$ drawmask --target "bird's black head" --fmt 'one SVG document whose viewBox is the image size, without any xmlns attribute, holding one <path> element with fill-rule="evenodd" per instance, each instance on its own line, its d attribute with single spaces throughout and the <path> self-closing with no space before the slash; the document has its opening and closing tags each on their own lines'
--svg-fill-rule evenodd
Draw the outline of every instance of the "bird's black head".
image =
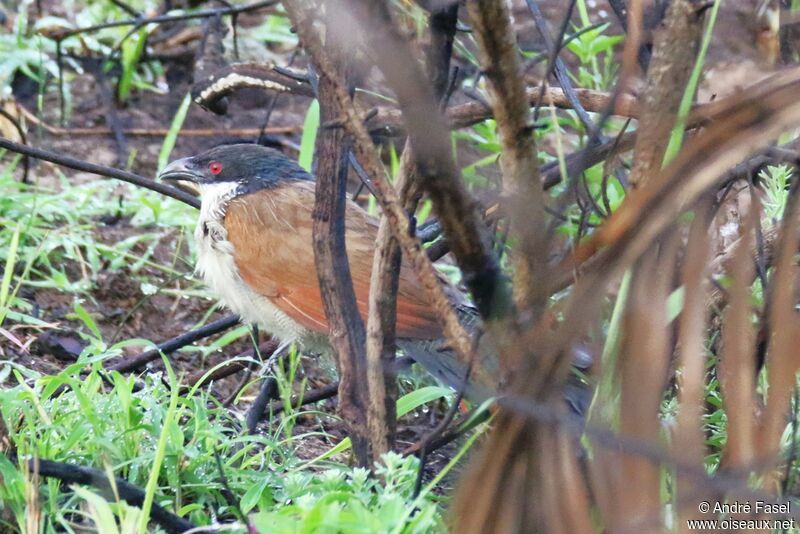
<svg viewBox="0 0 800 534">
<path fill-rule="evenodd" d="M 159 179 L 176 181 L 177 185 L 196 194 L 200 193 L 203 185 L 220 184 L 236 184 L 235 192 L 236 196 L 270 188 L 288 181 L 313 180 L 312 176 L 304 170 L 293 160 L 273 149 L 254 144 L 233 144 L 219 146 L 194 156 L 172 161 L 159 175 Z"/>
</svg>

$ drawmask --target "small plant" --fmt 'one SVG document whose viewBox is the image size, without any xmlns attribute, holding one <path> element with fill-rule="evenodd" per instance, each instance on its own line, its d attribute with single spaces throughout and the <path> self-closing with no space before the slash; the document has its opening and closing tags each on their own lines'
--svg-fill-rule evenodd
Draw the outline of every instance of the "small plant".
<svg viewBox="0 0 800 534">
<path fill-rule="evenodd" d="M 566 44 L 566 48 L 574 54 L 580 62 L 577 74 L 572 76 L 578 86 L 600 90 L 608 89 L 616 77 L 617 66 L 614 56 L 614 47 L 623 40 L 623 36 L 611 36 L 603 34 L 609 28 L 609 24 L 604 24 L 592 29 L 586 21 L 584 28 L 574 28 L 577 36 Z"/>
<path fill-rule="evenodd" d="M 236 425 L 235 416 L 206 391 L 194 388 L 183 394 L 174 386 L 166 387 L 158 374 L 146 375 L 142 383 L 114 372 L 109 375 L 110 387 L 105 392 L 99 364 L 105 356 L 84 354 L 77 363 L 52 376 L 44 376 L 10 363 L 0 366 L 0 376 L 13 379 L 18 385 L 0 391 L 0 415 L 9 425 L 8 436 L 18 452 L 19 465 L 0 454 L 0 474 L 5 482 L 0 489 L 0 507 L 10 510 L 17 526 L 5 522 L 5 528 L 23 528 L 27 510 L 26 492 L 32 482 L 21 469 L 30 456 L 97 467 L 153 492 L 154 501 L 203 526 L 215 519 L 234 519 L 217 469 L 217 455 L 221 458 L 228 486 L 241 499 L 239 504 L 245 512 L 253 511 L 256 525 L 275 524 L 261 530 L 281 532 L 312 531 L 323 517 L 349 532 L 404 531 L 425 532 L 441 528 L 441 515 L 432 497 L 416 500 L 419 511 L 408 514 L 418 466 L 416 459 L 388 454 L 373 479 L 366 472 L 336 464 L 322 472 L 309 468 L 313 463 L 299 464 L 293 451 L 304 437 L 287 434 L 281 424 L 271 434 L 239 437 L 230 432 Z M 128 506 L 109 503 L 90 489 L 74 492 L 51 479 L 42 485 L 40 502 L 45 530 L 74 529 L 88 521 L 99 527 L 112 517 L 124 523 L 143 519 Z M 441 396 L 441 388 L 423 388 L 398 406 L 405 412 Z M 93 371 L 79 379 L 80 370 L 88 365 Z M 88 516 L 82 510 L 85 502 L 90 507 Z"/>
<path fill-rule="evenodd" d="M 56 62 L 51 58 L 55 51 L 55 45 L 51 40 L 44 38 L 30 38 L 29 33 L 27 13 L 24 6 L 18 12 L 16 22 L 12 33 L 0 34 L 0 98 L 9 97 L 11 90 L 11 84 L 18 73 L 23 75 L 33 80 L 43 87 L 48 75 L 55 77 L 58 73 Z"/>
<path fill-rule="evenodd" d="M 791 168 L 787 165 L 780 165 L 776 166 L 768 166 L 758 174 L 764 191 L 764 196 L 762 200 L 762 204 L 764 208 L 765 215 L 772 220 L 782 220 L 784 211 L 789 194 L 789 186 L 793 173 Z"/>
</svg>

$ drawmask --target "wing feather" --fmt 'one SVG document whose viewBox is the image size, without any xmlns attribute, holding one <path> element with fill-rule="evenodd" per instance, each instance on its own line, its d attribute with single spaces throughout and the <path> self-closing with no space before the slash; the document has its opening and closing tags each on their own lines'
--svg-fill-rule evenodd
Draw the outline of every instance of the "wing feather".
<svg viewBox="0 0 800 534">
<path fill-rule="evenodd" d="M 318 332 L 327 332 L 328 326 L 324 312 L 314 259 L 312 240 L 312 210 L 314 199 L 314 185 L 310 182 L 292 182 L 287 184 L 233 199 L 226 209 L 225 226 L 234 249 L 234 260 L 244 281 L 256 291 L 268 298 L 287 315 L 307 329 Z M 378 223 L 355 203 L 347 201 L 346 234 L 347 251 L 358 309 L 362 317 L 366 321 L 371 270 Z M 426 293 L 411 270 L 404 264 L 401 269 L 397 309 L 397 335 L 402 338 L 434 339 L 442 335 Z"/>
</svg>

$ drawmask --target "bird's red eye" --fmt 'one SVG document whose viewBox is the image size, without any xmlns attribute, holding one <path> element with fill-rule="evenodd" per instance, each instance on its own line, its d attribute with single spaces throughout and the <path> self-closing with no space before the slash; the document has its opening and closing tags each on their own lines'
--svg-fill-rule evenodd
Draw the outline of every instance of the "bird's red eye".
<svg viewBox="0 0 800 534">
<path fill-rule="evenodd" d="M 218 162 L 213 162 L 209 165 L 209 169 L 211 173 L 215 175 L 219 174 L 222 170 L 222 164 Z"/>
</svg>

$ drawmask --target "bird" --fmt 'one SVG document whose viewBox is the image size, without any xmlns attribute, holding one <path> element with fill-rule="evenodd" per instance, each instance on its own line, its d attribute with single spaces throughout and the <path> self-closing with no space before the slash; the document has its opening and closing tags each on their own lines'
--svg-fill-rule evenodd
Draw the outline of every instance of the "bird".
<svg viewBox="0 0 800 534">
<path fill-rule="evenodd" d="M 312 240 L 312 212 L 315 195 L 315 178 L 295 161 L 274 149 L 255 144 L 239 143 L 218 146 L 196 155 L 171 161 L 157 176 L 201 197 L 201 207 L 194 234 L 197 246 L 196 270 L 221 302 L 245 321 L 256 325 L 285 343 L 294 342 L 310 354 L 330 353 L 328 326 L 317 276 Z M 464 387 L 467 372 L 448 347 L 426 290 L 408 264 L 401 263 L 397 299 L 396 328 L 397 346 L 409 357 L 419 363 L 440 381 L 454 388 Z M 366 322 L 369 289 L 378 221 L 354 201 L 347 199 L 345 211 L 345 244 L 358 311 Z M 442 275 L 440 279 L 445 292 L 468 331 L 477 332 L 480 328 L 479 316 L 465 294 Z M 588 402 L 586 395 L 574 395 L 567 400 L 574 412 L 584 411 Z M 490 372 L 496 372 L 496 355 L 479 358 Z"/>
</svg>

